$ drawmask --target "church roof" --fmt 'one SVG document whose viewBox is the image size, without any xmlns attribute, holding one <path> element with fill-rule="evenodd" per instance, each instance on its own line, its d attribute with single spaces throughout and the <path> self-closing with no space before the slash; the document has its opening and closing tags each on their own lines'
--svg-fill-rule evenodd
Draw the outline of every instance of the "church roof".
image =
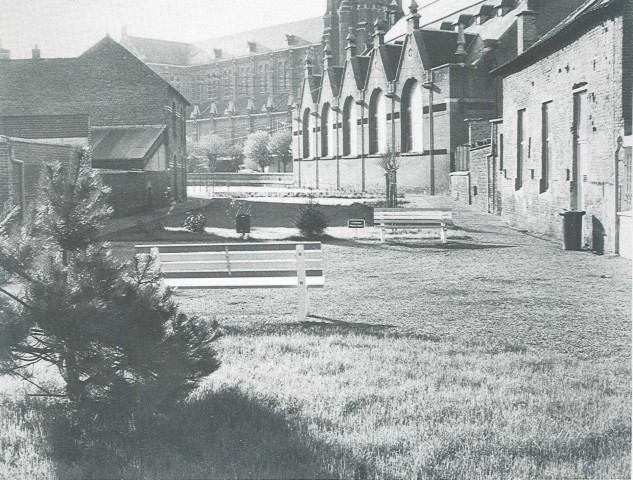
<svg viewBox="0 0 633 480">
<path fill-rule="evenodd" d="M 215 50 L 221 50 L 221 59 L 247 55 L 254 52 L 249 51 L 249 42 L 254 43 L 265 51 L 270 51 L 286 49 L 293 46 L 299 46 L 320 43 L 324 28 L 324 22 L 322 17 L 307 19 L 260 29 L 248 31 L 222 37 L 196 42 L 196 46 L 208 52 Z"/>
</svg>

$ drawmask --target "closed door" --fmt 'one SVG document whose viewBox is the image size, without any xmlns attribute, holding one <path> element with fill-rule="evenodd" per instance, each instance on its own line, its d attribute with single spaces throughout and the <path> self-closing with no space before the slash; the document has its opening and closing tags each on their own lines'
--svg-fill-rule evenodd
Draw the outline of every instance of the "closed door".
<svg viewBox="0 0 633 480">
<path fill-rule="evenodd" d="M 571 190 L 571 210 L 584 210 L 585 206 L 585 193 L 588 180 L 587 167 L 587 125 L 586 102 L 586 92 L 581 92 L 574 95 L 574 122 L 572 131 L 574 136 L 572 175 L 573 182 Z"/>
</svg>

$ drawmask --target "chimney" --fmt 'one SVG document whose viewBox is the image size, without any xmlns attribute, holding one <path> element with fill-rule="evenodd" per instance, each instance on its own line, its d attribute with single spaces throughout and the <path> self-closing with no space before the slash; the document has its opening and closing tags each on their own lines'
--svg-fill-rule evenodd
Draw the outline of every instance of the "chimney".
<svg viewBox="0 0 633 480">
<path fill-rule="evenodd" d="M 10 60 L 10 50 L 6 49 L 4 49 L 3 50 L 1 40 L 0 43 L 0 60 Z"/>
<path fill-rule="evenodd" d="M 533 7 L 533 2 L 528 1 L 527 8 L 517 14 L 517 38 L 518 42 L 517 47 L 517 52 L 519 55 L 531 47 L 538 39 L 538 31 L 536 18 L 538 14 L 530 7 Z"/>
<path fill-rule="evenodd" d="M 347 43 L 346 50 L 347 54 L 346 58 L 349 60 L 357 56 L 356 42 L 356 38 L 354 32 L 354 30 L 351 26 L 349 29 L 349 33 L 347 37 Z"/>
<path fill-rule="evenodd" d="M 416 0 L 412 0 L 409 9 L 410 13 L 407 19 L 407 33 L 411 33 L 414 31 L 419 30 L 420 22 L 420 16 L 418 13 L 418 5 Z"/>
<path fill-rule="evenodd" d="M 458 24 L 458 30 L 457 49 L 454 55 L 456 63 L 464 63 L 466 56 L 466 48 L 465 50 L 466 43 L 464 29 L 464 24 L 460 21 Z"/>
<path fill-rule="evenodd" d="M 32 59 L 37 59 L 38 61 L 41 57 L 41 53 L 39 48 L 36 44 L 32 50 Z"/>
<path fill-rule="evenodd" d="M 373 41 L 374 49 L 384 44 L 385 36 L 384 23 L 378 19 L 374 23 L 374 28 Z"/>
<path fill-rule="evenodd" d="M 215 60 L 216 59 L 221 59 L 222 57 L 222 49 L 218 48 L 214 48 L 213 51 Z"/>
</svg>

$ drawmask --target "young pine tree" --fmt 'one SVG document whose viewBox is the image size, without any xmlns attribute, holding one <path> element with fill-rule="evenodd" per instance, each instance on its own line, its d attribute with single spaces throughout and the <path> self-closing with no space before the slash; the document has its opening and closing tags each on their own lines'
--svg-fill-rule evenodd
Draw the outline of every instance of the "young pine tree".
<svg viewBox="0 0 633 480">
<path fill-rule="evenodd" d="M 98 240 L 98 232 L 111 211 L 106 202 L 107 191 L 92 170 L 89 149 L 77 150 L 67 167 L 57 166 L 46 167 L 41 203 L 28 226 L 31 235 L 13 238 L 5 234 L 0 240 L 0 269 L 19 278 L 26 287 L 22 297 L 0 295 L 0 372 L 23 376 L 25 367 L 40 362 L 57 365 L 65 382 L 65 394 L 76 406 L 94 411 L 95 406 L 116 405 L 119 414 L 138 402 L 140 398 L 152 398 L 152 407 L 166 407 L 183 398 L 202 379 L 220 366 L 211 342 L 218 336 L 215 327 L 181 313 L 170 297 L 170 292 L 160 293 L 158 279 L 151 269 L 152 258 L 137 258 L 127 264 L 116 261 L 107 245 Z M 36 241 L 38 249 L 28 248 L 27 244 Z"/>
</svg>

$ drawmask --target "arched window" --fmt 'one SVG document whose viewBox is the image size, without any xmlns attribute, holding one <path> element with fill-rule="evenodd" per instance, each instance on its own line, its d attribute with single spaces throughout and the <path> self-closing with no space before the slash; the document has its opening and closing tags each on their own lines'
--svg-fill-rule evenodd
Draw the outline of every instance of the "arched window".
<svg viewBox="0 0 633 480">
<path fill-rule="evenodd" d="M 421 87 L 417 81 L 411 80 L 406 85 L 402 100 L 402 112 L 401 116 L 402 130 L 402 151 L 419 152 L 423 152 L 423 112 Z"/>
<path fill-rule="evenodd" d="M 357 123 L 355 102 L 351 96 L 345 100 L 343 115 L 343 155 L 345 156 L 356 155 L 357 145 Z"/>
<path fill-rule="evenodd" d="M 306 108 L 304 111 L 302 122 L 303 151 L 303 158 L 310 158 L 310 109 Z"/>
<path fill-rule="evenodd" d="M 381 89 L 376 89 L 372 94 L 370 101 L 369 112 L 369 154 L 384 153 L 386 150 L 387 141 L 386 116 L 386 111 L 385 98 Z"/>
<path fill-rule="evenodd" d="M 329 121 L 330 106 L 327 102 L 323 107 L 321 117 L 321 157 L 326 157 L 331 155 L 330 148 L 330 136 L 329 127 L 330 119 Z"/>
</svg>

